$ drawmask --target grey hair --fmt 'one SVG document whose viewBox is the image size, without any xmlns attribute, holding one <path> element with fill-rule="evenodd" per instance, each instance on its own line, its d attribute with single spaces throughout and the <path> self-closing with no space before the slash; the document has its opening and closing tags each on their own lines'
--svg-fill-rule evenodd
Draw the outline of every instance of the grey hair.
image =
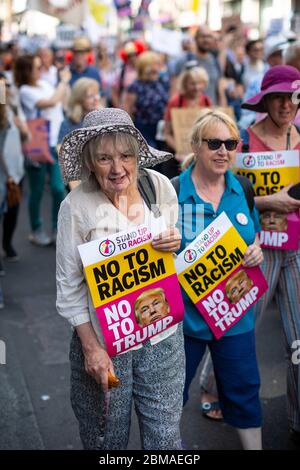
<svg viewBox="0 0 300 470">
<path fill-rule="evenodd" d="M 97 185 L 98 183 L 94 173 L 95 163 L 95 159 L 94 157 L 96 149 L 99 149 L 104 141 L 112 141 L 114 148 L 123 149 L 129 152 L 136 157 L 138 163 L 139 151 L 139 144 L 136 138 L 130 134 L 123 132 L 113 132 L 111 133 L 102 133 L 94 137 L 87 142 L 84 146 L 82 152 L 82 181 L 86 181 L 89 180 Z"/>
</svg>

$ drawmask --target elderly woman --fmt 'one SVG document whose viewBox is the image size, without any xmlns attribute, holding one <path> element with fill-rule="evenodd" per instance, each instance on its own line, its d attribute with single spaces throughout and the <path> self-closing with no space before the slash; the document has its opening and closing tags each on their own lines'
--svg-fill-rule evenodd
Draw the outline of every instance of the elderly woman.
<svg viewBox="0 0 300 470">
<path fill-rule="evenodd" d="M 139 166 L 151 166 L 171 156 L 151 148 L 134 125 L 126 112 L 119 109 L 106 108 L 89 113 L 84 120 L 83 127 L 70 133 L 63 141 L 60 153 L 60 160 L 65 181 L 82 179 L 81 184 L 70 193 L 63 202 L 60 209 L 57 245 L 57 307 L 60 314 L 67 319 L 74 329 L 70 352 L 71 368 L 71 398 L 73 409 L 78 420 L 83 444 L 85 449 L 125 449 L 128 442 L 132 406 L 134 402 L 140 425 L 143 449 L 181 449 L 179 426 L 182 404 L 182 395 L 184 379 L 184 353 L 181 327 L 168 330 L 168 335 L 160 336 L 156 344 L 150 339 L 139 349 L 111 358 L 107 354 L 96 315 L 91 303 L 77 246 L 83 243 L 124 230 L 141 223 L 150 223 L 151 212 L 143 200 L 138 188 Z M 156 195 L 156 204 L 170 229 L 153 240 L 152 245 L 157 250 L 174 252 L 180 246 L 180 234 L 174 227 L 178 210 L 176 194 L 168 179 L 154 171 L 148 170 Z M 105 407 L 106 393 L 108 386 L 108 373 L 115 373 L 120 379 L 122 385 L 111 392 L 109 411 L 100 416 Z"/>
<path fill-rule="evenodd" d="M 218 111 L 203 110 L 192 130 L 191 144 L 193 153 L 185 163 L 186 170 L 179 176 L 178 199 L 183 212 L 179 222 L 179 227 L 182 233 L 181 250 L 195 239 L 199 233 L 195 233 L 196 217 L 204 217 L 204 229 L 219 215 L 225 211 L 230 220 L 248 246 L 244 256 L 244 267 L 252 267 L 260 264 L 263 258 L 258 239 L 259 221 L 256 209 L 250 210 L 243 188 L 237 178 L 231 173 L 230 169 L 239 140 L 238 130 L 233 120 L 225 114 Z M 259 398 L 260 381 L 256 358 L 253 308 L 249 309 L 243 317 L 218 340 L 214 338 L 208 326 L 194 305 L 184 292 L 185 315 L 184 320 L 184 331 L 186 358 L 186 379 L 184 395 L 184 403 L 188 398 L 188 390 L 208 345 L 210 350 L 216 375 L 220 404 L 225 421 L 237 429 L 243 445 L 244 449 L 261 449 L 261 410 Z M 185 205 L 194 208 L 187 213 L 183 210 Z"/>
<path fill-rule="evenodd" d="M 269 291 L 258 303 L 256 307 L 256 316 L 259 317 L 274 296 L 280 312 L 284 332 L 287 364 L 287 379 L 288 421 L 292 439 L 300 441 L 300 364 L 292 360 L 292 356 L 295 350 L 295 343 L 300 337 L 300 315 L 299 311 L 300 297 L 300 251 L 264 249 L 264 263 L 262 267 L 269 284 Z M 296 85 L 300 82 L 300 72 L 292 66 L 273 66 L 264 76 L 260 93 L 254 96 L 243 104 L 243 108 L 262 113 L 267 113 L 266 117 L 242 133 L 243 141 L 242 152 L 267 152 L 293 149 L 300 151 L 300 138 L 299 131 L 293 124 L 298 108 L 298 102 L 293 100 Z M 275 194 L 256 197 L 256 204 L 260 212 L 271 211 L 285 214 L 299 210 L 300 206 L 300 201 L 289 196 L 288 191 L 291 185 L 290 184 Z M 298 92 L 295 98 L 299 99 Z"/>
</svg>

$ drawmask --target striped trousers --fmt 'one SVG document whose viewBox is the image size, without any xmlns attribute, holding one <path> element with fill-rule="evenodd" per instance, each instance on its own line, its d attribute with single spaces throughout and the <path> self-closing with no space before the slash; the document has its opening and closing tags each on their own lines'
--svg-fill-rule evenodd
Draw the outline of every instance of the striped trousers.
<svg viewBox="0 0 300 470">
<path fill-rule="evenodd" d="M 183 391 L 185 376 L 185 359 L 182 327 L 180 323 L 176 332 L 157 344 L 153 345 L 148 341 L 144 343 L 142 348 L 112 358 L 116 375 L 121 379 L 121 386 L 109 392 L 110 396 L 104 394 L 101 388 L 92 377 L 85 372 L 84 359 L 80 340 L 76 332 L 73 334 L 70 350 L 71 378 L 71 403 L 76 417 L 79 423 L 79 430 L 84 449 L 89 450 L 123 450 L 127 448 L 130 429 L 132 408 L 134 404 L 139 423 L 142 448 L 148 450 L 182 450 L 179 424 L 182 410 Z"/>
<path fill-rule="evenodd" d="M 280 313 L 284 334 L 287 371 L 287 395 L 288 421 L 290 428 L 300 432 L 300 364 L 293 363 L 293 355 L 296 345 L 295 341 L 300 340 L 300 250 L 296 251 L 287 251 L 264 249 L 264 261 L 261 267 L 269 285 L 268 289 L 264 296 L 255 304 L 254 311 L 256 322 L 256 327 L 258 327 L 263 314 L 270 302 L 274 297 Z M 200 384 L 203 389 L 213 394 L 216 394 L 216 388 L 211 376 L 213 369 L 211 359 L 206 359 L 200 378 Z"/>
</svg>

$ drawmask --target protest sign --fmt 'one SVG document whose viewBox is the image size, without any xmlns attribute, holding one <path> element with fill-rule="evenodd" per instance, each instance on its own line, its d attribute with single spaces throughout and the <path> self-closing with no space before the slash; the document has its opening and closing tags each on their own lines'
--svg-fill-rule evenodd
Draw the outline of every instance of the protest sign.
<svg viewBox="0 0 300 470">
<path fill-rule="evenodd" d="M 160 231 L 152 225 L 151 230 L 145 225 L 141 225 L 105 238 L 89 242 L 78 247 L 83 264 L 87 282 L 106 345 L 108 354 L 112 356 L 128 351 L 160 333 L 164 332 L 182 320 L 184 309 L 172 253 L 161 252 L 152 248 L 151 241 L 154 235 Z"/>
<path fill-rule="evenodd" d="M 175 262 L 180 284 L 203 317 L 214 335 L 218 339 L 224 335 L 231 327 L 235 325 L 263 294 L 267 288 L 267 283 L 259 267 L 245 268 L 242 264 L 247 245 L 234 227 L 225 213 L 223 212 L 184 250 L 180 253 Z"/>
<path fill-rule="evenodd" d="M 232 14 L 234 15 L 222 17 L 221 21 L 222 29 L 222 35 L 226 34 L 231 33 L 234 41 L 241 40 L 244 38 L 244 25 L 241 20 L 240 14 Z"/>
<path fill-rule="evenodd" d="M 178 56 L 182 51 L 181 43 L 183 38 L 183 36 L 181 32 L 158 27 L 155 24 L 151 30 L 150 43 L 152 50 L 156 51 L 156 52 L 168 54 L 170 56 Z"/>
<path fill-rule="evenodd" d="M 272 195 L 291 183 L 295 184 L 299 182 L 299 150 L 292 150 L 290 151 L 278 151 L 247 153 L 238 153 L 236 157 L 235 171 L 237 174 L 247 176 L 253 184 L 256 196 Z M 299 211 L 287 214 L 279 213 L 271 210 L 267 210 L 261 213 L 261 223 L 262 229 L 260 235 L 260 240 L 262 247 L 283 250 L 297 250 L 299 245 L 300 227 Z"/>
<path fill-rule="evenodd" d="M 171 108 L 171 117 L 172 125 L 175 141 L 176 153 L 182 155 L 188 155 L 192 150 L 190 146 L 190 136 L 192 128 L 199 116 L 199 114 L 204 108 Z M 219 108 L 213 108 L 224 112 L 233 118 L 233 111 L 231 107 L 223 108 L 217 107 Z"/>
</svg>

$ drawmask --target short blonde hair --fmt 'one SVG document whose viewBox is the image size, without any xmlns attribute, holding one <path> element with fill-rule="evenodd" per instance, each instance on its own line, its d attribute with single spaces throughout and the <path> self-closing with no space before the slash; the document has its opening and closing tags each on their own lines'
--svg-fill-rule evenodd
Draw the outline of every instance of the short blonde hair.
<svg viewBox="0 0 300 470">
<path fill-rule="evenodd" d="M 191 79 L 195 80 L 199 82 L 203 82 L 205 84 L 205 88 L 208 85 L 209 81 L 209 77 L 206 70 L 202 67 L 193 67 L 193 68 L 183 71 L 179 77 L 178 86 L 180 93 L 185 94 L 187 86 L 187 82 Z"/>
<path fill-rule="evenodd" d="M 137 60 L 136 67 L 139 81 L 140 80 L 145 80 L 145 70 L 148 66 L 161 61 L 161 58 L 159 54 L 155 52 L 151 51 L 146 51 L 139 55 Z"/>
<path fill-rule="evenodd" d="M 84 111 L 83 106 L 83 102 L 89 89 L 91 88 L 96 89 L 98 93 L 100 92 L 99 83 L 94 79 L 84 77 L 77 80 L 71 89 L 71 93 L 68 101 L 66 113 L 69 119 L 75 123 L 79 123 L 83 119 Z"/>
<path fill-rule="evenodd" d="M 219 110 L 214 110 L 204 109 L 199 112 L 199 116 L 192 128 L 190 142 L 192 148 L 196 146 L 201 146 L 203 140 L 209 132 L 214 130 L 215 126 L 221 123 L 226 125 L 231 134 L 231 137 L 236 140 L 240 140 L 240 136 L 238 128 L 234 120 L 230 116 Z M 194 152 L 186 157 L 182 164 L 182 169 L 184 170 L 190 166 L 196 159 Z"/>
</svg>

